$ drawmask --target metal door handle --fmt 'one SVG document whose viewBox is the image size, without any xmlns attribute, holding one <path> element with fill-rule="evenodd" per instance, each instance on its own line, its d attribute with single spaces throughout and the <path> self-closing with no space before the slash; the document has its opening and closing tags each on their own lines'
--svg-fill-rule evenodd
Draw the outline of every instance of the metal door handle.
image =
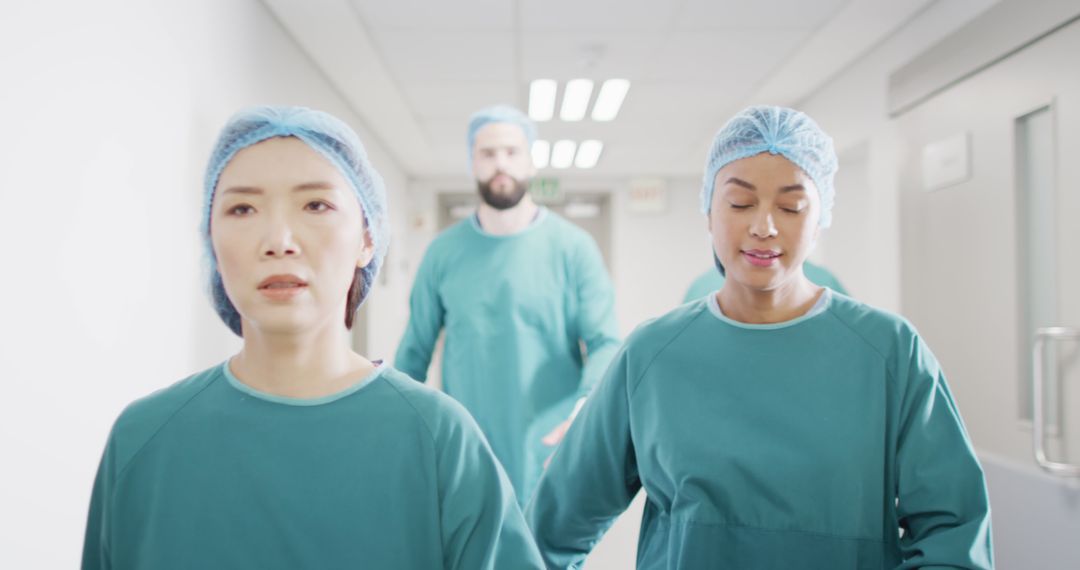
<svg viewBox="0 0 1080 570">
<path fill-rule="evenodd" d="M 1049 327 L 1036 329 L 1033 353 L 1033 380 L 1032 389 L 1033 411 L 1033 434 L 1034 452 L 1037 463 L 1045 470 L 1052 474 L 1064 477 L 1080 477 L 1080 466 L 1067 463 L 1056 462 L 1048 459 L 1045 447 L 1044 402 L 1044 373 L 1043 369 L 1044 349 L 1048 341 L 1075 340 L 1080 340 L 1080 329 L 1061 327 Z"/>
</svg>

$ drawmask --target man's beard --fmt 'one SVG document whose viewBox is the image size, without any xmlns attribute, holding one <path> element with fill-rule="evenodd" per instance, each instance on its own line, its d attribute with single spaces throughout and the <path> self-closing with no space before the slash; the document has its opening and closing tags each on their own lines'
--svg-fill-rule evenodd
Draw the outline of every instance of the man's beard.
<svg viewBox="0 0 1080 570">
<path fill-rule="evenodd" d="M 528 189 L 528 181 L 519 180 L 503 173 L 496 173 L 487 181 L 477 181 L 478 189 L 482 200 L 488 205 L 498 210 L 506 210 L 514 207 L 518 205 L 525 195 Z M 513 189 L 508 193 L 497 192 L 492 189 L 491 184 L 499 174 L 509 177 L 513 182 Z"/>
</svg>

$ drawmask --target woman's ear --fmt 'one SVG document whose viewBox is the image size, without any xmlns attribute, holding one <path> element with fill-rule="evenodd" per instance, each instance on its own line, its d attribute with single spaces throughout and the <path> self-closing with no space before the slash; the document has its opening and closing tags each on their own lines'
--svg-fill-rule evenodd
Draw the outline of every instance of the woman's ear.
<svg viewBox="0 0 1080 570">
<path fill-rule="evenodd" d="M 366 227 L 363 234 L 364 238 L 364 244 L 360 250 L 357 265 L 358 268 L 363 268 L 370 264 L 374 256 L 374 247 L 369 230 Z"/>
</svg>

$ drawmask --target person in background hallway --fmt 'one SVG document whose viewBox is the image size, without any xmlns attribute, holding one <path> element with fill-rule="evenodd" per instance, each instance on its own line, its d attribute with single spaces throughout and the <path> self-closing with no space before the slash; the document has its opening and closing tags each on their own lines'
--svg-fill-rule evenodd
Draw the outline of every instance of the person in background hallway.
<svg viewBox="0 0 1080 570">
<path fill-rule="evenodd" d="M 820 232 L 830 224 L 837 160 L 831 139 L 805 114 L 781 107 L 751 107 L 737 114 L 719 132 L 708 155 L 702 192 L 702 210 L 726 281 L 717 293 L 683 305 L 637 329 L 628 339 L 555 452 L 525 512 L 548 568 L 576 568 L 615 518 L 642 488 L 647 495 L 637 554 L 637 569 L 987 569 L 993 566 L 990 511 L 984 477 L 942 370 L 931 351 L 908 321 L 811 283 L 802 268 Z M 645 260 L 658 273 L 664 265 Z"/>
<path fill-rule="evenodd" d="M 683 302 L 690 302 L 718 291 L 723 285 L 725 279 L 719 268 L 718 261 L 717 266 L 706 271 L 694 280 L 685 294 Z M 817 285 L 831 289 L 835 292 L 845 295 L 850 295 L 837 278 L 826 268 L 806 260 L 803 265 L 803 272 L 809 281 Z"/>
<path fill-rule="evenodd" d="M 295 107 L 257 107 L 238 112 L 222 130 L 206 171 L 202 235 L 206 248 L 212 297 L 220 318 L 243 340 L 243 349 L 231 359 L 130 404 L 113 425 L 93 489 L 82 563 L 83 569 L 244 569 L 361 568 L 494 570 L 543 568 L 508 481 L 478 428 L 460 404 L 378 361 L 371 361 L 349 349 L 350 330 L 357 307 L 367 299 L 388 247 L 386 193 L 356 134 L 340 120 L 321 112 Z"/>
<path fill-rule="evenodd" d="M 537 132 L 534 123 L 513 107 L 497 106 L 478 111 L 470 120 L 467 139 L 468 151 L 481 200 L 475 215 L 447 229 L 430 244 L 419 266 L 411 294 L 409 323 L 396 355 L 395 366 L 416 379 L 425 380 L 440 331 L 446 329 L 441 381 L 445 392 L 462 403 L 476 419 L 508 473 L 520 502 L 525 503 L 548 457 L 583 400 L 609 364 L 619 345 L 612 287 L 596 243 L 584 230 L 534 203 L 527 191 L 529 180 L 537 173 L 529 151 Z"/>
</svg>

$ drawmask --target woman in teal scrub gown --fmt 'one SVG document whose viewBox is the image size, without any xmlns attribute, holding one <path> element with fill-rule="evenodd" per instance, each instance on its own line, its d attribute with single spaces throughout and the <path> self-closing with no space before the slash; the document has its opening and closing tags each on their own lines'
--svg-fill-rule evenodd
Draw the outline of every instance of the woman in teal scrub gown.
<svg viewBox="0 0 1080 570">
<path fill-rule="evenodd" d="M 735 116 L 718 134 L 708 159 L 702 201 L 716 257 L 727 278 L 720 292 L 684 305 L 640 327 L 631 335 L 563 439 L 525 512 L 548 568 L 577 568 L 617 515 L 642 488 L 647 494 L 637 555 L 637 569 L 773 569 L 992 568 L 988 497 L 982 472 L 939 364 L 910 322 L 809 282 L 801 269 L 821 229 L 830 223 L 836 158 L 830 138 L 804 113 L 777 107 L 752 107 Z"/>
<path fill-rule="evenodd" d="M 244 341 L 242 350 L 227 361 L 138 400 L 124 410 L 111 431 L 93 490 L 82 561 L 83 569 L 292 569 L 307 568 L 450 569 L 543 568 L 506 477 L 472 418 L 456 402 L 378 361 L 372 362 L 349 349 L 349 332 L 356 309 L 367 297 L 386 251 L 388 237 L 385 189 L 356 135 L 344 123 L 322 112 L 293 107 L 259 107 L 237 113 L 221 132 L 206 174 L 203 231 L 210 267 L 212 297 L 220 317 Z"/>
</svg>

